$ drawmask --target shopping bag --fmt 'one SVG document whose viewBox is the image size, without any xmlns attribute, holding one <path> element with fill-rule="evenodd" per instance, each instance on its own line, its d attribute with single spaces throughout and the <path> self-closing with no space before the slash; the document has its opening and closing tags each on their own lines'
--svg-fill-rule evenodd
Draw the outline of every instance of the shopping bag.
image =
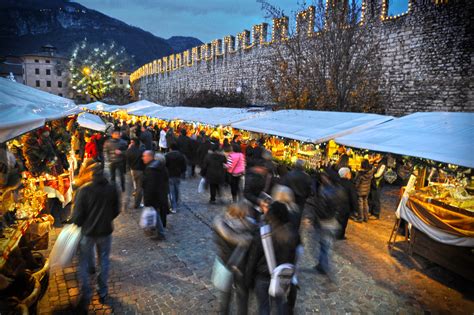
<svg viewBox="0 0 474 315">
<path fill-rule="evenodd" d="M 58 267 L 63 268 L 71 264 L 73 258 L 77 250 L 81 237 L 81 228 L 74 224 L 64 226 L 58 237 L 52 249 L 50 256 L 50 264 L 51 268 Z"/>
<path fill-rule="evenodd" d="M 154 208 L 152 207 L 144 207 L 142 211 L 139 224 L 141 228 L 146 229 L 154 228 L 156 225 L 157 218 L 157 214 Z"/>
<path fill-rule="evenodd" d="M 206 188 L 206 180 L 203 176 L 203 179 L 202 177 L 199 183 L 198 189 L 198 193 L 204 193 Z"/>
<path fill-rule="evenodd" d="M 233 278 L 232 277 L 232 272 L 227 268 L 219 257 L 216 257 L 215 260 L 212 272 L 211 280 L 214 286 L 219 290 L 225 292 L 229 292 L 231 288 Z"/>
</svg>

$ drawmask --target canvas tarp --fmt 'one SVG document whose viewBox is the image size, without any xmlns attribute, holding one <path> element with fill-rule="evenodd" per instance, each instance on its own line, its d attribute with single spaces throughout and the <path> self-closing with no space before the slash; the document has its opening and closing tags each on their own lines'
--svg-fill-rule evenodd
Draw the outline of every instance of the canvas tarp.
<svg viewBox="0 0 474 315">
<path fill-rule="evenodd" d="M 104 122 L 99 116 L 89 113 L 81 113 L 78 117 L 77 121 L 78 123 L 81 127 L 97 131 L 104 132 L 105 132 L 106 128 L 106 124 Z"/>
<path fill-rule="evenodd" d="M 146 100 L 141 100 L 122 106 L 118 107 L 119 110 L 124 110 L 128 112 L 129 114 L 133 114 L 134 111 L 146 109 L 154 110 L 164 107 L 160 105 Z"/>
<path fill-rule="evenodd" d="M 262 116 L 231 124 L 235 128 L 260 133 L 268 134 L 301 141 L 315 143 L 322 143 L 340 136 L 360 131 L 377 125 L 392 119 L 394 117 L 374 114 L 320 111 L 297 110 L 280 110 L 282 111 L 271 112 Z"/>
<path fill-rule="evenodd" d="M 72 100 L 61 97 L 18 83 L 0 77 L 0 142 L 4 142 L 27 132 L 43 126 L 46 121 L 54 120 L 76 114 L 80 112 L 80 108 L 76 106 Z"/>
<path fill-rule="evenodd" d="M 434 112 L 423 112 L 409 115 L 357 133 L 337 138 L 337 143 L 353 147 L 416 157 L 473 168 L 474 168 L 474 156 L 472 152 L 472 142 L 474 138 L 474 113 Z"/>
</svg>

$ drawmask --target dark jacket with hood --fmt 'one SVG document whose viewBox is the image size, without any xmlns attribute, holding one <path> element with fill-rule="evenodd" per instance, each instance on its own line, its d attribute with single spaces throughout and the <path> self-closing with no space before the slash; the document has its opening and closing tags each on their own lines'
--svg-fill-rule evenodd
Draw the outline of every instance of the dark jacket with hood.
<svg viewBox="0 0 474 315">
<path fill-rule="evenodd" d="M 355 179 L 355 185 L 358 195 L 359 196 L 364 197 L 369 195 L 371 186 L 372 179 L 375 171 L 374 169 L 369 169 L 371 170 L 361 170 L 357 175 Z"/>
<path fill-rule="evenodd" d="M 205 175 L 206 180 L 211 184 L 215 184 L 219 185 L 224 183 L 226 171 L 224 166 L 227 162 L 225 155 L 217 152 L 213 152 L 208 154 L 204 162 L 203 169 L 203 175 Z"/>
<path fill-rule="evenodd" d="M 295 200 L 296 204 L 300 205 L 304 205 L 305 201 L 309 197 L 311 193 L 312 179 L 307 173 L 300 169 L 295 168 L 286 175 L 283 180 L 282 184 L 291 188 L 295 196 Z"/>
<path fill-rule="evenodd" d="M 126 157 L 127 165 L 131 168 L 129 169 L 143 171 L 145 167 L 145 166 L 142 160 L 142 155 L 144 151 L 144 149 L 139 147 L 138 145 L 132 145 L 131 147 L 127 149 L 126 153 Z"/>
<path fill-rule="evenodd" d="M 168 168 L 169 177 L 174 178 L 180 178 L 183 173 L 185 173 L 186 169 L 186 161 L 184 155 L 179 151 L 171 151 L 165 155 L 167 170 Z"/>
<path fill-rule="evenodd" d="M 143 186 L 144 206 L 152 206 L 156 208 L 156 209 L 161 208 L 162 204 L 168 204 L 169 183 L 168 171 L 164 163 L 154 160 L 147 165 L 144 171 L 143 182 Z"/>
<path fill-rule="evenodd" d="M 204 164 L 205 159 L 210 149 L 211 151 L 212 146 L 211 141 L 210 143 L 209 139 L 205 138 L 206 139 L 202 139 L 202 142 L 199 142 L 197 150 L 197 161 L 198 165 L 202 167 Z"/>
<path fill-rule="evenodd" d="M 152 150 L 153 148 L 153 137 L 152 133 L 148 130 L 146 130 L 142 132 L 140 136 L 140 140 L 143 144 L 144 145 L 146 150 Z"/>
<path fill-rule="evenodd" d="M 74 213 L 72 222 L 82 228 L 81 234 L 92 237 L 102 237 L 110 235 L 113 231 L 113 221 L 118 215 L 120 211 L 120 201 L 119 194 L 115 185 L 109 183 L 102 174 L 94 177 L 91 183 L 83 186 L 78 192 L 75 198 Z"/>
</svg>

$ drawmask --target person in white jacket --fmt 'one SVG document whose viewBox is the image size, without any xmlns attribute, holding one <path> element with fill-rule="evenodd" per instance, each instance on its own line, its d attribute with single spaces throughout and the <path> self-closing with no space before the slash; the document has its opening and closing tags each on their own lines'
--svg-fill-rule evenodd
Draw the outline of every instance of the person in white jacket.
<svg viewBox="0 0 474 315">
<path fill-rule="evenodd" d="M 159 145 L 161 152 L 163 152 L 163 153 L 168 151 L 168 146 L 166 138 L 167 128 L 163 128 L 160 132 Z"/>
</svg>

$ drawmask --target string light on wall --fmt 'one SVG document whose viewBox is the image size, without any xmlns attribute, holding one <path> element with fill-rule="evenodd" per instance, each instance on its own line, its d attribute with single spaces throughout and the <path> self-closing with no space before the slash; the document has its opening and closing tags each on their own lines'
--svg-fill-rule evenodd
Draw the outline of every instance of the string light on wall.
<svg viewBox="0 0 474 315">
<path fill-rule="evenodd" d="M 238 49 L 247 49 L 251 48 L 250 43 L 250 33 L 248 30 L 244 30 L 244 31 L 238 34 L 237 35 L 237 45 Z"/>
<path fill-rule="evenodd" d="M 273 19 L 272 32 L 272 43 L 281 41 L 289 39 L 288 38 L 288 21 L 289 21 L 288 17 L 284 16 L 280 18 L 275 18 Z"/>
<path fill-rule="evenodd" d="M 230 53 L 234 53 L 236 52 L 235 47 L 235 37 L 230 35 L 224 37 L 224 55 Z"/>
<path fill-rule="evenodd" d="M 313 36 L 314 34 L 315 9 L 315 7 L 310 5 L 307 9 L 299 12 L 296 17 L 296 29 L 298 34 L 306 28 L 306 32 L 307 36 Z"/>
<path fill-rule="evenodd" d="M 381 21 L 393 20 L 397 19 L 403 16 L 408 14 L 411 10 L 412 4 L 412 0 L 407 0 L 408 2 L 408 6 L 407 11 L 404 12 L 393 16 L 389 16 L 388 13 L 389 4 L 389 0 L 383 0 L 382 5 Z"/>
</svg>

